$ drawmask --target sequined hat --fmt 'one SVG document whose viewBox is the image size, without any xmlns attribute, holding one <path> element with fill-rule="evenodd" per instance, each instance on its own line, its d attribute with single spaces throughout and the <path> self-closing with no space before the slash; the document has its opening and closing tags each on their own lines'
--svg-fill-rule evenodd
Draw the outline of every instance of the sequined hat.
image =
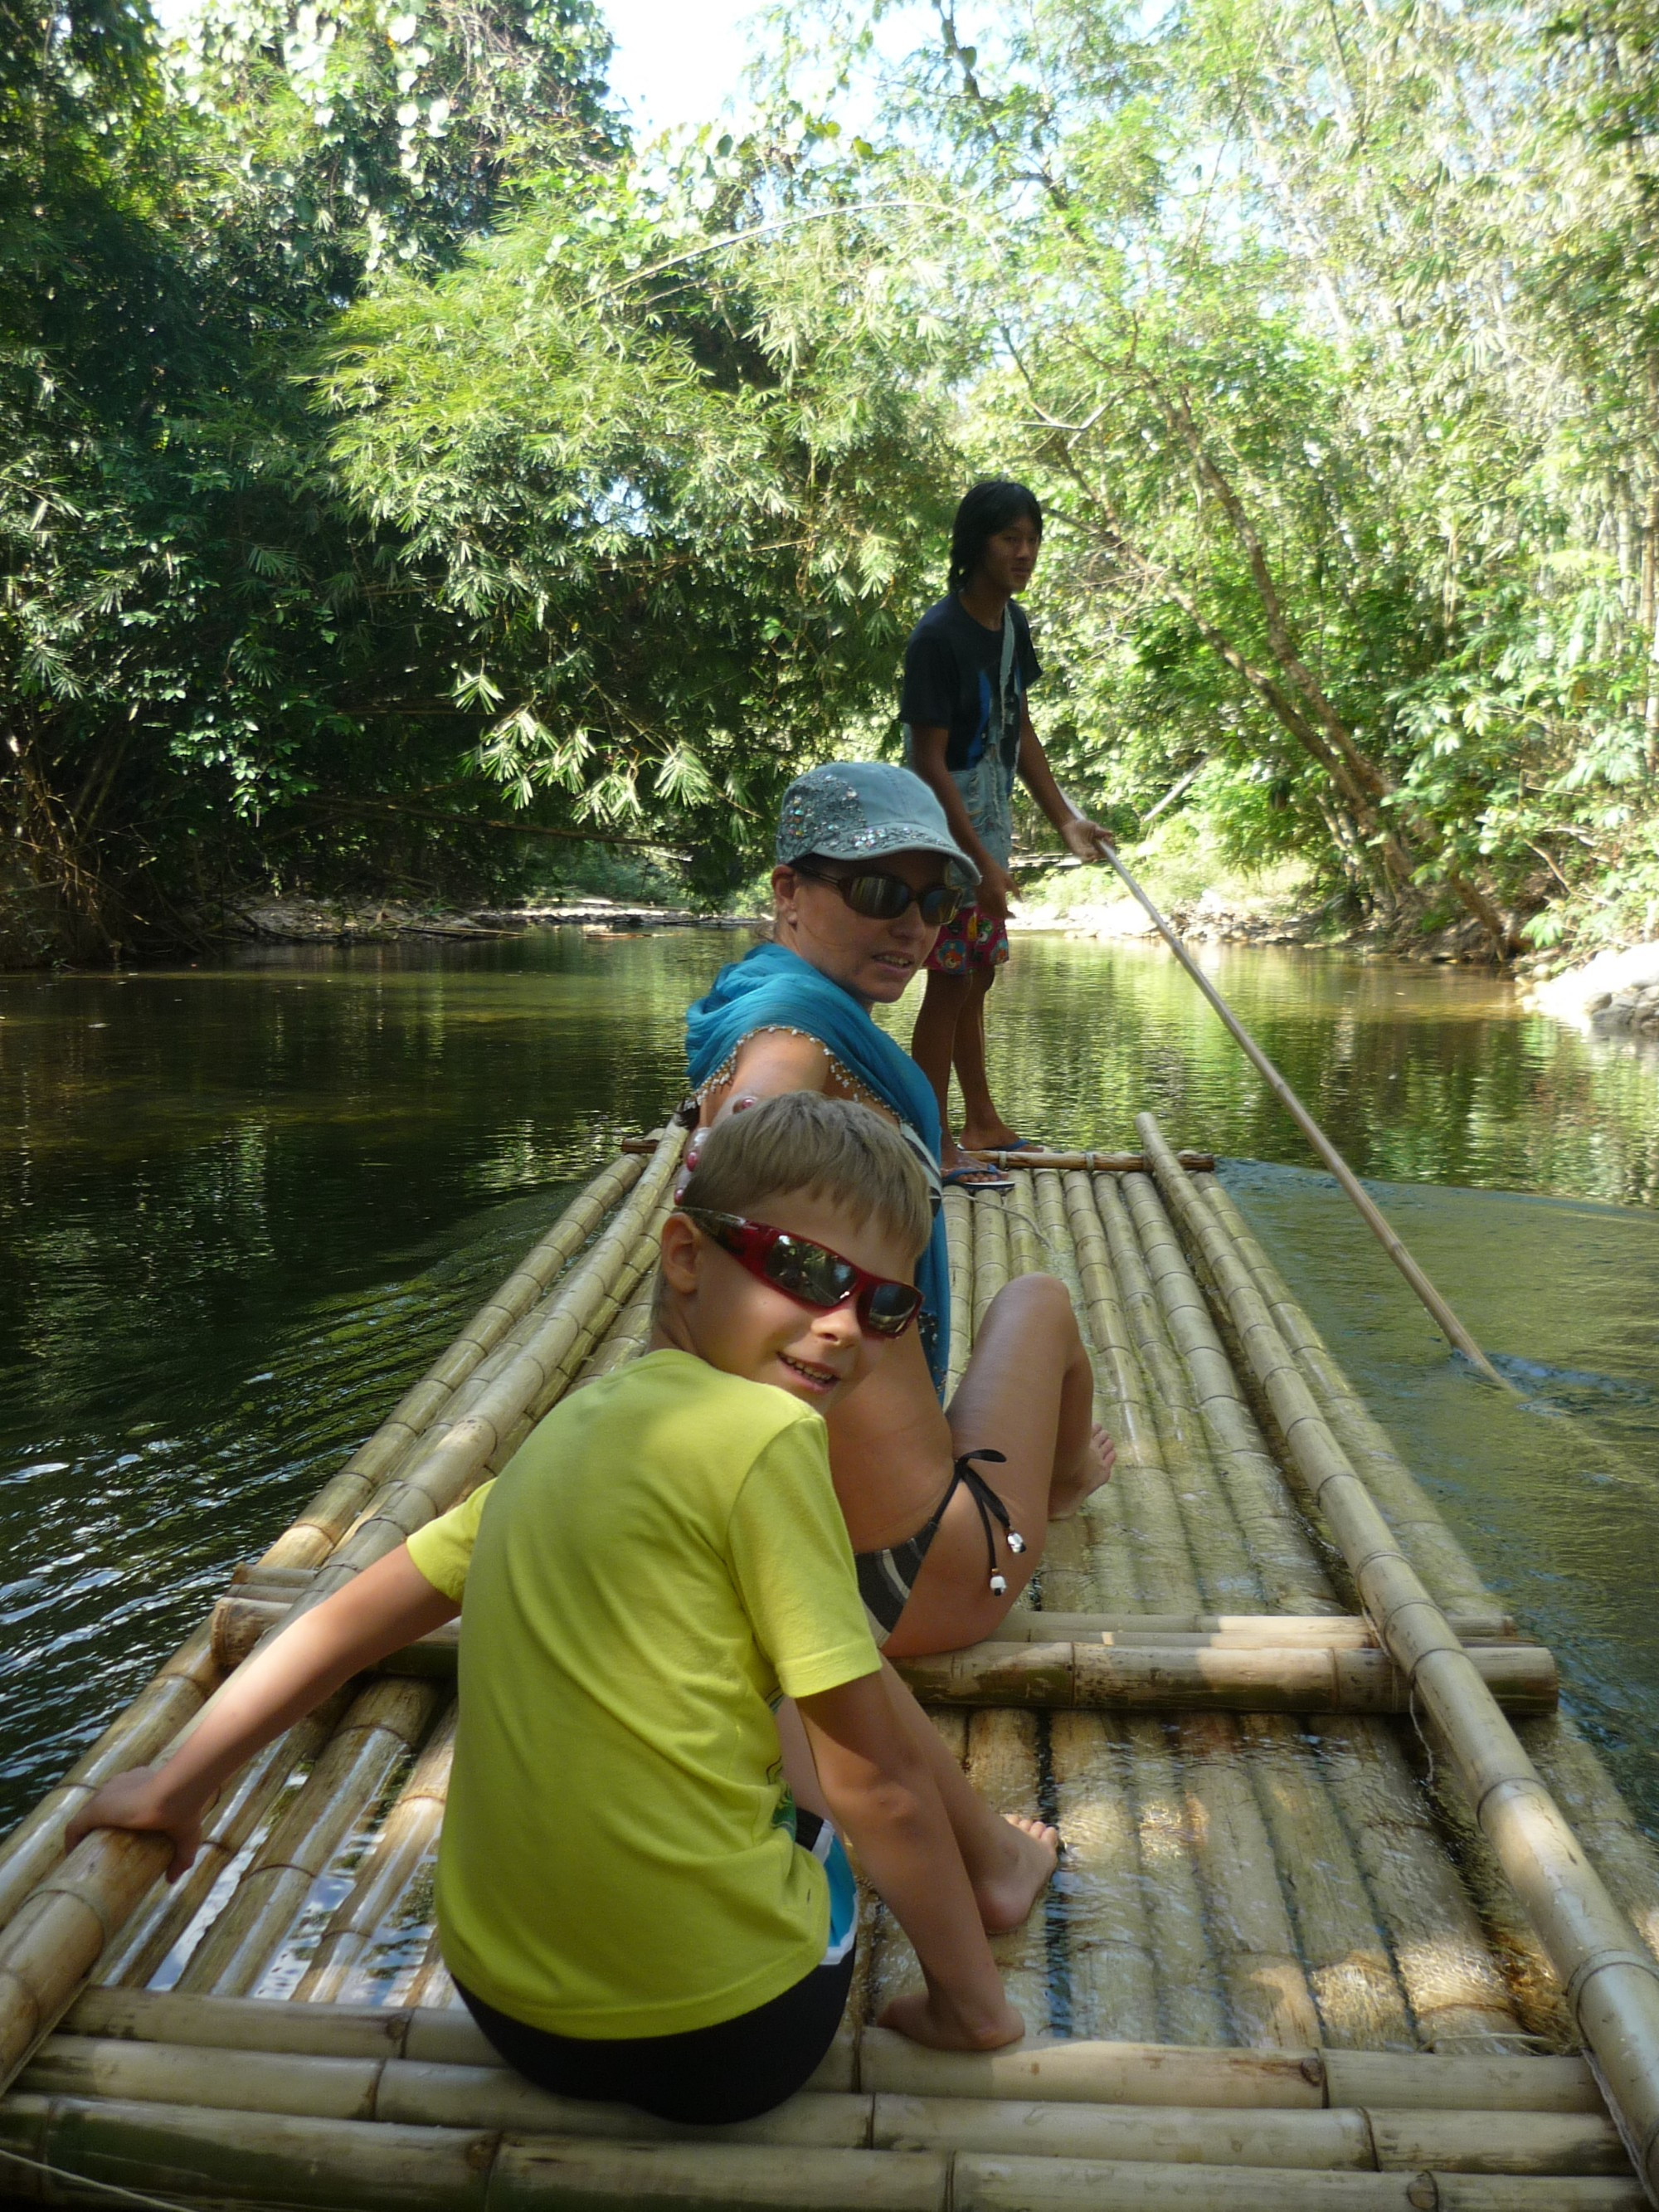
<svg viewBox="0 0 1659 2212">
<path fill-rule="evenodd" d="M 784 794 L 775 844 L 777 862 L 787 865 L 809 854 L 850 861 L 914 849 L 942 854 L 953 863 L 968 887 L 978 883 L 980 871 L 952 837 L 942 805 L 929 787 L 908 769 L 885 763 L 842 762 L 823 764 L 797 777 Z"/>
</svg>

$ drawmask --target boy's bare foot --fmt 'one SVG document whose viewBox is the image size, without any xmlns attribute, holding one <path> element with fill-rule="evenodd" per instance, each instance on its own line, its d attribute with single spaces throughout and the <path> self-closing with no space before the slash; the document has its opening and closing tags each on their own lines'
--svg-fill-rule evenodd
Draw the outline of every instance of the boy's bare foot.
<svg viewBox="0 0 1659 2212">
<path fill-rule="evenodd" d="M 1003 1862 L 990 1876 L 975 1883 L 975 1896 L 988 1935 L 1007 1931 L 1023 1924 L 1054 1871 L 1060 1844 L 1059 1832 L 1042 1820 L 1021 1815 L 1004 1815 L 1008 1832 Z"/>
<path fill-rule="evenodd" d="M 1021 1142 L 1019 1135 L 1004 1122 L 985 1129 L 964 1127 L 958 1140 L 960 1146 L 966 1151 L 985 1152 L 1017 1147 Z"/>
<path fill-rule="evenodd" d="M 1115 1466 L 1115 1446 L 1104 1425 L 1095 1424 L 1075 1473 L 1069 1480 L 1057 1475 L 1050 1491 L 1049 1519 L 1060 1520 L 1073 1516 L 1086 1498 L 1109 1480 Z"/>
</svg>

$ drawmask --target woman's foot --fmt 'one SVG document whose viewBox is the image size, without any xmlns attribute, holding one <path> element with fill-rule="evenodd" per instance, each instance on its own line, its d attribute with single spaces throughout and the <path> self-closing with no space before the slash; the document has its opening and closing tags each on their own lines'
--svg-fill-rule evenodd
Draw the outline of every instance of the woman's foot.
<svg viewBox="0 0 1659 2212">
<path fill-rule="evenodd" d="M 1075 1471 L 1066 1476 L 1057 1474 L 1050 1492 L 1049 1520 L 1066 1520 L 1074 1516 L 1086 1498 L 1110 1480 L 1115 1463 L 1115 1446 L 1109 1434 L 1102 1424 L 1095 1424 Z"/>
<path fill-rule="evenodd" d="M 1038 1819 L 1008 1814 L 1003 1817 L 1007 1832 L 1000 1864 L 987 1876 L 975 1883 L 975 1895 L 987 1934 L 1005 1932 L 1022 1925 L 1054 1873 L 1061 1843 L 1058 1831 Z"/>
</svg>

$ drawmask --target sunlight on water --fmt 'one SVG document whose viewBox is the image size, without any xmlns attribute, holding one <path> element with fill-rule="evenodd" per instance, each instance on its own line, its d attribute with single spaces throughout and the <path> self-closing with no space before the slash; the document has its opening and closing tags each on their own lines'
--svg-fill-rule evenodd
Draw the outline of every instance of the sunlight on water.
<svg viewBox="0 0 1659 2212">
<path fill-rule="evenodd" d="M 0 1820 L 15 1817 L 195 1623 L 236 1559 L 262 1547 L 361 1437 L 621 1134 L 654 1124 L 679 1096 L 681 1011 L 742 940 L 709 931 L 597 939 L 567 932 L 499 945 L 297 951 L 181 972 L 0 981 L 0 1517 L 7 1553 Z M 1174 1141 L 1213 1147 L 1263 1241 L 1496 1586 L 1561 1656 L 1573 1698 L 1659 1833 L 1659 1640 L 1650 1594 L 1658 1558 L 1659 1067 L 1519 1011 L 1510 987 L 1481 975 L 1277 951 L 1206 950 L 1211 969 L 1480 1340 L 1530 1393 L 1535 1411 L 1510 1408 L 1455 1368 L 1418 1306 L 1190 986 L 1160 950 L 1024 939 L 993 1000 L 993 1065 L 1005 1109 L 1026 1133 L 1055 1143 L 1132 1146 L 1135 1111 L 1151 1106 Z"/>
</svg>

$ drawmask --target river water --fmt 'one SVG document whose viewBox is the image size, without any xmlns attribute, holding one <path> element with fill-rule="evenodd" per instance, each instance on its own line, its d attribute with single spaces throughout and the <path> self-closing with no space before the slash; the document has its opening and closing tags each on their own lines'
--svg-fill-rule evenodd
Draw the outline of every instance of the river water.
<svg viewBox="0 0 1659 2212">
<path fill-rule="evenodd" d="M 678 1099 L 682 1009 L 743 941 L 714 930 L 592 939 L 572 930 L 481 945 L 296 951 L 124 976 L 0 977 L 0 1827 L 21 1814 L 197 1622 L 238 1559 L 258 1551 L 343 1458 L 586 1174 Z M 1474 974 L 1268 949 L 1215 949 L 1211 969 L 1480 1340 L 1523 1383 L 1527 1404 L 1511 1406 L 1458 1370 L 1406 1288 L 1192 988 L 1160 949 L 1026 939 L 993 1000 L 993 1067 L 1005 1108 L 1024 1132 L 1054 1144 L 1132 1147 L 1135 1111 L 1152 1108 L 1173 1139 L 1226 1155 L 1225 1178 L 1265 1243 L 1497 1589 L 1561 1657 L 1570 1697 L 1659 1837 L 1659 1066 L 1632 1047 L 1590 1042 L 1521 1010 L 1510 986 Z"/>
</svg>

